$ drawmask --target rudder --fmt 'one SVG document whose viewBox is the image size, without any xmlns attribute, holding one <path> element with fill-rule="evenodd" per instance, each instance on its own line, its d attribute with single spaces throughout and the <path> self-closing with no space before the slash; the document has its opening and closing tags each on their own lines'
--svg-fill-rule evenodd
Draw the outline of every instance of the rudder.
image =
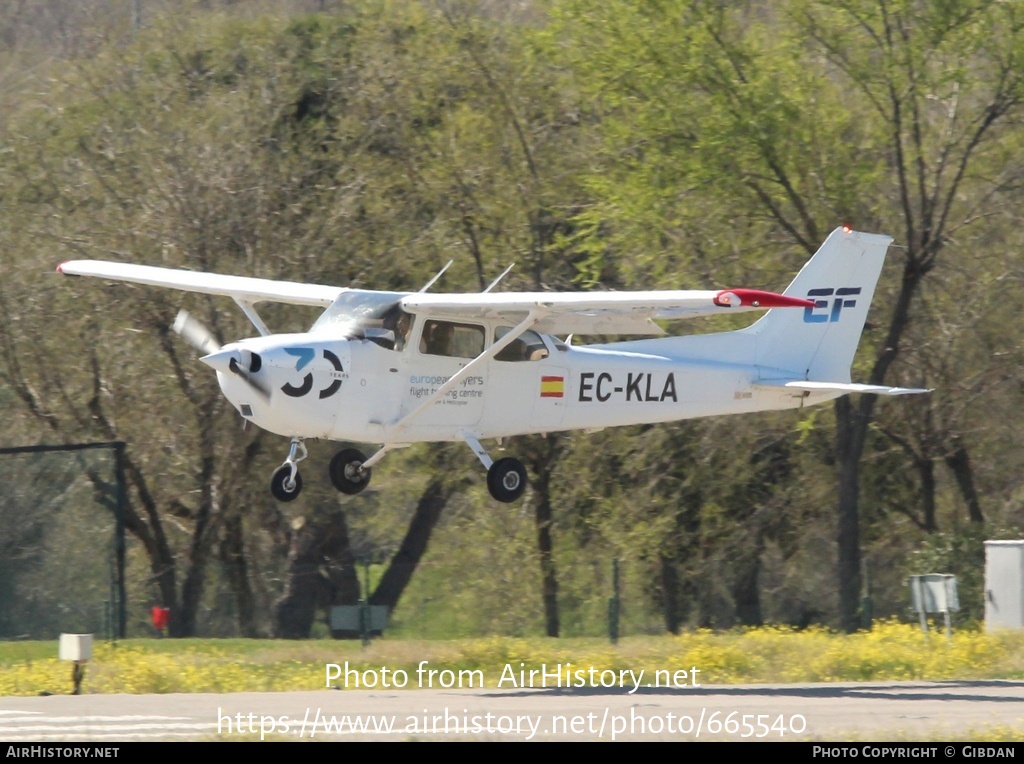
<svg viewBox="0 0 1024 764">
<path fill-rule="evenodd" d="M 815 300 L 816 308 L 771 310 L 742 332 L 754 335 L 756 361 L 762 381 L 793 379 L 828 382 L 849 382 L 851 365 L 860 339 L 891 237 L 836 228 L 785 290 L 783 294 Z"/>
</svg>

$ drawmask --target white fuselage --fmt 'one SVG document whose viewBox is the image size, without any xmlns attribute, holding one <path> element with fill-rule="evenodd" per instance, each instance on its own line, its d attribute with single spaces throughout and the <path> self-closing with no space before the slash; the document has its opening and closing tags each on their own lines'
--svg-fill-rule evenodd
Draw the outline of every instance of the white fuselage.
<svg viewBox="0 0 1024 764">
<path fill-rule="evenodd" d="M 252 376 L 271 391 L 269 399 L 256 394 L 249 383 L 226 369 L 217 369 L 222 392 L 245 418 L 270 431 L 284 436 L 372 443 L 403 443 L 493 438 L 535 433 L 671 421 L 697 417 L 791 408 L 820 402 L 836 396 L 756 387 L 762 372 L 741 346 L 726 354 L 728 362 L 718 361 L 710 354 L 723 347 L 708 335 L 573 348 L 541 334 L 547 356 L 536 360 L 478 359 L 458 383 L 421 412 L 416 410 L 473 359 L 426 354 L 416 332 L 401 352 L 367 339 L 344 339 L 322 332 L 258 337 L 227 345 L 225 349 L 259 354 L 260 364 Z M 495 327 L 485 326 L 489 339 Z"/>
</svg>

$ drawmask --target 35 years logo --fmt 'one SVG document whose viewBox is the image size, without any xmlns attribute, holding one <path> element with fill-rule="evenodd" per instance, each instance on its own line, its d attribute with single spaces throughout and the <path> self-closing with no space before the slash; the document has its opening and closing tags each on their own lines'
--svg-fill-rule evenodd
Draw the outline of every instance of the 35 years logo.
<svg viewBox="0 0 1024 764">
<path fill-rule="evenodd" d="M 332 380 L 327 386 L 319 391 L 319 398 L 324 399 L 334 395 L 341 387 L 344 370 L 340 360 L 334 352 L 323 348 L 322 353 L 324 358 L 333 365 L 333 372 L 329 372 Z M 284 393 L 292 397 L 303 397 L 312 391 L 314 382 L 312 372 L 307 372 L 298 386 L 287 383 L 280 388 Z M 301 347 L 299 348 L 285 348 L 285 352 L 296 357 L 296 370 L 300 371 L 312 362 L 315 356 L 315 349 Z"/>
</svg>

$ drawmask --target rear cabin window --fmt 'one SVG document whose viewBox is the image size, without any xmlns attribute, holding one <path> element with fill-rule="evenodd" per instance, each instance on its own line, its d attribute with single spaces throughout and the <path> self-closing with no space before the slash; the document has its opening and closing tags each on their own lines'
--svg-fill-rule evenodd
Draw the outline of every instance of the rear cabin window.
<svg viewBox="0 0 1024 764">
<path fill-rule="evenodd" d="M 469 358 L 475 357 L 483 351 L 484 343 L 484 330 L 481 326 L 437 320 L 429 320 L 425 322 L 420 341 L 420 351 L 424 354 L 450 357 Z"/>
<path fill-rule="evenodd" d="M 527 330 L 499 352 L 495 357 L 498 361 L 534 361 L 546 358 L 549 354 L 548 350 L 539 334 L 531 330 Z M 511 331 L 511 327 L 498 327 L 495 331 L 495 343 Z"/>
</svg>

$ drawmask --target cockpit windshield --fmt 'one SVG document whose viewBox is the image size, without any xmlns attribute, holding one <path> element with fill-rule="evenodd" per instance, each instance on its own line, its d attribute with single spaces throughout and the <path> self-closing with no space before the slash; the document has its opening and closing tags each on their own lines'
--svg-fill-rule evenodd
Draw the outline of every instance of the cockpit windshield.
<svg viewBox="0 0 1024 764">
<path fill-rule="evenodd" d="M 414 317 L 401 309 L 400 302 L 405 293 L 375 292 L 352 289 L 341 293 L 309 330 L 314 333 L 325 333 L 344 338 L 369 340 L 389 350 L 403 351 L 412 326 Z"/>
<path fill-rule="evenodd" d="M 404 293 L 375 292 L 351 289 L 343 292 L 324 312 L 309 330 L 314 333 L 329 333 L 355 339 L 373 339 L 394 328 L 390 324 L 398 319 L 401 312 L 399 303 Z"/>
</svg>

